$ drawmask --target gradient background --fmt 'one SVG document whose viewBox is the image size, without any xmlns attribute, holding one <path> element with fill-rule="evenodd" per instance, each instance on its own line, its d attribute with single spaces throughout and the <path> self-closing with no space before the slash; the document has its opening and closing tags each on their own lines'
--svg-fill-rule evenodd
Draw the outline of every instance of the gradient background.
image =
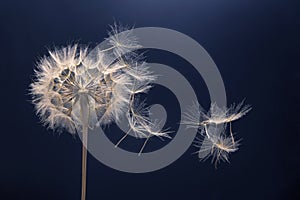
<svg viewBox="0 0 300 200">
<path fill-rule="evenodd" d="M 0 4 L 1 67 L 0 76 L 1 86 L 0 199 L 46 199 L 68 200 L 80 199 L 81 173 L 81 145 L 79 139 L 66 133 L 58 134 L 43 127 L 36 116 L 27 91 L 32 78 L 33 68 L 38 58 L 47 53 L 47 48 L 64 45 L 76 41 L 94 46 L 107 36 L 108 25 L 116 21 L 137 27 L 150 26 L 164 27 L 176 30 L 188 35 L 197 41 L 208 51 L 220 70 L 226 87 L 228 102 L 239 102 L 246 96 L 246 102 L 253 106 L 253 110 L 245 117 L 233 125 L 242 140 L 241 149 L 230 157 L 231 164 L 223 163 L 216 169 L 208 162 L 200 163 L 195 155 L 190 154 L 198 149 L 192 147 L 178 160 L 166 168 L 155 172 L 143 174 L 130 174 L 117 171 L 105 166 L 89 155 L 88 162 L 87 200 L 112 199 L 248 199 L 300 199 L 300 160 L 299 89 L 300 72 L 299 68 L 300 22 L 298 1 L 271 0 L 267 1 L 255 0 L 250 1 L 236 0 L 232 1 L 218 0 L 202 1 L 164 0 L 104 1 L 96 0 L 82 1 L 74 0 L 24 1 L 2 0 Z M 210 103 L 206 86 L 201 78 L 186 61 L 171 53 L 150 50 L 146 52 L 147 62 L 157 62 L 169 65 L 180 71 L 191 83 L 196 91 L 200 101 L 206 109 Z M 149 95 L 149 102 L 164 103 L 170 112 L 167 125 L 176 131 L 179 116 L 176 99 L 164 88 L 155 87 Z M 122 147 L 135 149 L 142 143 L 129 138 Z M 156 147 L 154 138 L 147 147 L 146 152 Z M 116 141 L 121 135 L 111 136 L 114 131 L 107 130 L 112 140 Z"/>
</svg>

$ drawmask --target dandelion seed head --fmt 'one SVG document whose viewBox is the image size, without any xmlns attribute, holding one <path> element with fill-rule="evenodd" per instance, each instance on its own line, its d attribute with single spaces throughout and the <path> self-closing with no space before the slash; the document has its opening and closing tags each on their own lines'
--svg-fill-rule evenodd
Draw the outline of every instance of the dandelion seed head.
<svg viewBox="0 0 300 200">
<path fill-rule="evenodd" d="M 110 46 L 104 49 L 97 47 L 91 51 L 88 47 L 83 47 L 76 44 L 54 49 L 49 51 L 49 55 L 41 58 L 37 65 L 35 72 L 35 79 L 30 88 L 36 110 L 42 121 L 46 125 L 50 128 L 60 130 L 65 129 L 71 133 L 75 133 L 81 130 L 83 124 L 88 125 L 89 128 L 99 125 L 104 125 L 119 121 L 123 115 L 127 118 L 131 129 L 138 137 L 142 135 L 144 136 L 147 131 L 151 134 L 159 136 L 165 134 L 156 130 L 156 126 L 145 113 L 150 111 L 138 107 L 134 97 L 141 93 L 147 93 L 156 77 L 149 69 L 146 63 L 135 53 L 128 53 L 139 47 L 137 40 L 132 34 L 130 30 L 124 32 L 126 34 L 117 34 L 125 29 L 115 26 L 110 33 L 110 37 L 106 39 Z M 82 116 L 84 111 L 86 116 Z"/>
</svg>

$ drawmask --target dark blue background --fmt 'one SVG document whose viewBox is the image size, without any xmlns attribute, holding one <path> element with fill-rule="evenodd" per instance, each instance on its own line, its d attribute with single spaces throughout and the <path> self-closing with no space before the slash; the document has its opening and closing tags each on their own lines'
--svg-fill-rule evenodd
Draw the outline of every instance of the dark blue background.
<svg viewBox="0 0 300 200">
<path fill-rule="evenodd" d="M 77 41 L 94 45 L 107 36 L 108 24 L 112 24 L 114 20 L 137 27 L 150 26 L 170 28 L 186 34 L 198 41 L 209 53 L 219 68 L 226 86 L 228 102 L 239 102 L 246 96 L 246 102 L 253 106 L 253 110 L 245 117 L 233 125 L 239 137 L 243 138 L 241 149 L 230 157 L 231 164 L 222 163 L 216 171 L 209 162 L 199 163 L 197 157 L 189 155 L 196 150 L 193 146 L 178 160 L 166 168 L 155 172 L 143 174 L 130 174 L 116 171 L 103 165 L 90 155 L 88 159 L 88 184 L 87 199 L 227 199 L 300 199 L 299 146 L 300 137 L 299 112 L 299 52 L 300 38 L 299 4 L 295 1 L 272 0 L 268 1 L 255 0 L 249 1 L 237 0 L 233 1 L 219 0 L 204 1 L 162 0 L 109 1 L 93 0 L 80 1 L 70 0 L 47 1 L 31 0 L 24 1 L 2 0 L 0 4 L 0 20 L 1 60 L 0 64 L 1 90 L 0 199 L 56 199 L 71 200 L 80 198 L 81 160 L 81 141 L 66 133 L 60 135 L 44 128 L 39 122 L 30 103 L 27 89 L 31 81 L 36 60 L 47 52 L 47 47 L 64 45 Z M 148 61 L 167 64 L 181 71 L 192 84 L 198 95 L 200 102 L 207 107 L 209 103 L 206 86 L 185 61 L 169 53 L 149 50 L 146 54 Z M 156 94 L 164 101 L 163 94 L 157 89 Z M 170 105 L 177 105 L 171 94 Z"/>
</svg>

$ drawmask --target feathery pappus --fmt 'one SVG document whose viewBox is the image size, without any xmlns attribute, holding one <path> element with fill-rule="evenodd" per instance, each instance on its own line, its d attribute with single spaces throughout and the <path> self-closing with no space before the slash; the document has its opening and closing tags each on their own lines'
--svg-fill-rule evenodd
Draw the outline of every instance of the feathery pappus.
<svg viewBox="0 0 300 200">
<path fill-rule="evenodd" d="M 214 163 L 216 168 L 219 161 L 224 161 L 229 162 L 229 154 L 238 150 L 238 146 L 240 145 L 240 141 L 236 141 L 233 134 L 232 129 L 232 122 L 239 119 L 248 113 L 252 108 L 248 105 L 243 105 L 243 102 L 235 106 L 234 104 L 228 108 L 226 107 L 220 108 L 216 103 L 212 103 L 208 112 L 205 112 L 198 102 L 193 104 L 188 111 L 189 112 L 184 113 L 184 120 L 181 122 L 189 128 L 193 128 L 198 129 L 200 134 L 197 138 L 195 144 L 199 151 L 197 151 L 199 159 L 204 161 L 211 157 L 212 159 L 212 163 Z M 229 134 L 226 134 L 227 125 L 229 128 Z"/>
</svg>

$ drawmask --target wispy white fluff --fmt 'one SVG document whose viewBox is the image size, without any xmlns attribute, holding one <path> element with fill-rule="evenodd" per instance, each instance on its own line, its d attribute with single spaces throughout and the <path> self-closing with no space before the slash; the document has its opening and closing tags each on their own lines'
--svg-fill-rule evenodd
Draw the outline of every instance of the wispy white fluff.
<svg viewBox="0 0 300 200">
<path fill-rule="evenodd" d="M 89 48 L 75 44 L 49 51 L 49 55 L 41 58 L 37 65 L 35 72 L 35 80 L 30 86 L 31 93 L 33 97 L 33 102 L 36 108 L 38 114 L 45 125 L 52 129 L 65 129 L 72 134 L 82 130 L 83 125 L 87 125 L 91 128 L 97 125 L 108 124 L 119 120 L 122 116 L 126 116 L 129 122 L 130 130 L 134 132 L 137 137 L 151 135 L 168 137 L 167 133 L 156 129 L 157 125 L 149 119 L 149 109 L 144 108 L 144 104 L 138 105 L 136 101 L 136 95 L 147 92 L 151 87 L 152 82 L 156 79 L 145 62 L 141 61 L 138 55 L 130 52 L 140 47 L 137 40 L 129 29 L 125 34 L 119 34 L 119 31 L 125 30 L 115 25 L 106 40 L 107 40 L 110 46 L 103 49 L 97 48 L 90 52 Z M 121 56 L 124 52 L 127 55 Z M 84 112 L 86 116 L 82 116 Z"/>
<path fill-rule="evenodd" d="M 216 103 L 212 103 L 210 108 L 207 113 L 198 103 L 194 103 L 190 108 L 184 115 L 184 118 L 182 122 L 184 124 L 189 128 L 199 129 L 200 136 L 199 136 L 195 146 L 199 148 L 198 155 L 200 160 L 205 160 L 210 157 L 212 157 L 212 161 L 216 166 L 221 160 L 229 162 L 228 158 L 229 154 L 238 150 L 239 142 L 235 140 L 232 130 L 232 122 L 239 119 L 251 110 L 251 108 L 249 105 L 243 106 L 243 102 L 242 102 L 236 106 L 234 104 L 228 108 L 224 107 L 222 108 L 218 107 Z M 229 134 L 226 134 L 226 129 L 229 125 Z"/>
<path fill-rule="evenodd" d="M 239 142 L 237 141 L 233 142 L 231 137 L 227 136 L 223 133 L 214 133 L 210 132 L 211 134 L 209 138 L 207 135 L 200 135 L 197 139 L 194 145 L 200 149 L 196 152 L 198 153 L 198 158 L 202 161 L 204 161 L 210 157 L 211 157 L 211 162 L 214 163 L 215 167 L 217 167 L 217 165 L 220 161 L 224 161 L 229 162 L 229 154 L 238 150 Z"/>
<path fill-rule="evenodd" d="M 187 125 L 187 126 L 191 128 L 195 128 L 207 124 L 219 124 L 228 123 L 239 119 L 249 112 L 252 108 L 248 105 L 244 105 L 243 107 L 243 102 L 240 103 L 236 105 L 234 104 L 229 107 L 224 107 L 220 108 L 216 103 L 212 103 L 208 112 L 207 112 L 200 106 L 198 102 L 196 102 L 189 108 L 188 112 L 184 113 L 184 118 L 182 123 Z"/>
<path fill-rule="evenodd" d="M 109 38 L 108 36 L 107 40 L 112 47 L 118 47 L 113 49 L 113 53 L 118 56 L 121 54 L 129 52 L 132 52 L 132 50 L 136 49 L 142 46 L 138 44 L 138 38 L 134 35 L 132 33 L 132 29 L 131 29 L 128 27 L 121 26 L 115 23 L 115 24 L 111 26 L 111 31 L 107 34 L 109 34 Z M 122 34 L 117 34 L 120 33 Z"/>
</svg>

